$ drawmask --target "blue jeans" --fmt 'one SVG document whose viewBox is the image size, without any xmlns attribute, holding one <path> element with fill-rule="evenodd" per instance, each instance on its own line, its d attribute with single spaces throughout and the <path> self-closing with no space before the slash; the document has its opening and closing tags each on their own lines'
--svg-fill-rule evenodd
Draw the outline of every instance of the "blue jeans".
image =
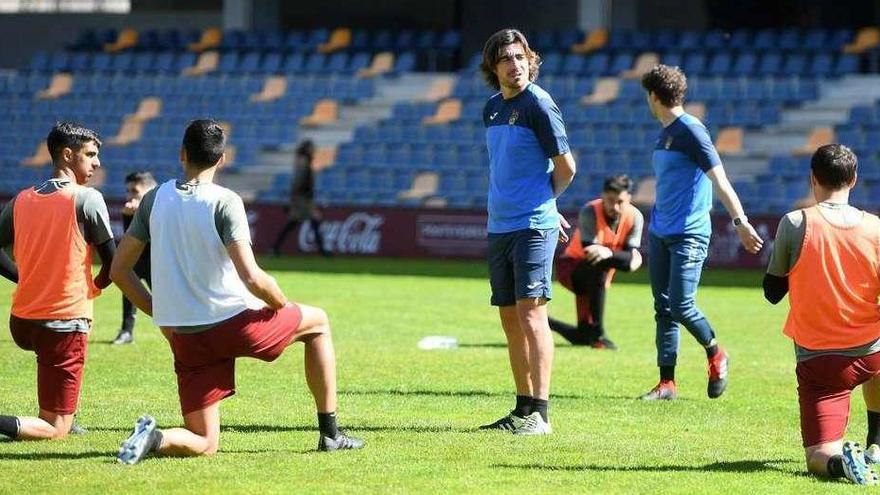
<svg viewBox="0 0 880 495">
<path fill-rule="evenodd" d="M 715 337 L 714 331 L 702 313 L 695 305 L 695 298 L 703 265 L 708 253 L 709 237 L 695 235 L 677 235 L 662 237 L 652 234 L 650 236 L 649 270 L 655 309 L 657 360 L 658 366 L 675 366 L 679 347 L 679 323 L 685 326 L 701 345 L 708 346 Z"/>
</svg>

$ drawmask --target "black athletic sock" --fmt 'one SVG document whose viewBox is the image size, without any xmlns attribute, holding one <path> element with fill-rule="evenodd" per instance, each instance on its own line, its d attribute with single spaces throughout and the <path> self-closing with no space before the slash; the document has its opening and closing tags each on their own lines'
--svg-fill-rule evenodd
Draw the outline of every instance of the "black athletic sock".
<svg viewBox="0 0 880 495">
<path fill-rule="evenodd" d="M 843 459 L 842 455 L 835 455 L 828 459 L 827 465 L 827 469 L 829 477 L 836 478 L 840 478 L 845 476 L 843 465 Z"/>
<path fill-rule="evenodd" d="M 867 410 L 867 422 L 868 430 L 866 442 L 866 448 L 872 444 L 876 444 L 880 445 L 880 412 L 878 412 Z"/>
<path fill-rule="evenodd" d="M 17 439 L 20 431 L 20 422 L 17 416 L 0 415 L 0 434 L 4 435 L 14 440 Z"/>
<path fill-rule="evenodd" d="M 146 449 L 147 452 L 155 452 L 161 447 L 163 439 L 163 433 L 158 429 L 154 429 L 151 433 L 148 439 L 148 443 Z"/>
<path fill-rule="evenodd" d="M 674 381 L 675 377 L 675 366 L 660 366 L 660 379 L 663 381 Z"/>
<path fill-rule="evenodd" d="M 705 347 L 706 354 L 707 358 L 711 358 L 715 356 L 719 351 L 719 349 L 718 344 L 713 342 L 710 346 Z"/>
<path fill-rule="evenodd" d="M 339 431 L 338 432 L 336 412 L 324 413 L 319 412 L 318 415 L 319 432 L 325 436 L 332 438 L 337 438 Z"/>
<path fill-rule="evenodd" d="M 515 409 L 511 412 L 515 415 L 519 417 L 524 417 L 530 413 L 532 397 L 524 395 L 516 395 L 516 404 Z"/>
<path fill-rule="evenodd" d="M 549 422 L 548 417 L 548 413 L 549 401 L 535 398 L 531 398 L 531 407 L 530 414 L 536 412 L 540 414 L 542 418 L 545 422 Z"/>
</svg>

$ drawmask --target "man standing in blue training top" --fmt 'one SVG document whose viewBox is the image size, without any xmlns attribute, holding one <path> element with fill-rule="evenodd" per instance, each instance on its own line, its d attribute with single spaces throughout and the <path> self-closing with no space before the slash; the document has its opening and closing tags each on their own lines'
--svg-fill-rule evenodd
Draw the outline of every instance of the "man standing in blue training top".
<svg viewBox="0 0 880 495">
<path fill-rule="evenodd" d="M 492 294 L 491 304 L 499 307 L 501 323 L 507 339 L 509 356 L 517 393 L 515 409 L 496 422 L 481 426 L 481 429 L 499 429 L 529 435 L 552 433 L 547 413 L 554 347 L 545 306 L 551 297 L 551 277 L 553 258 L 558 239 L 569 240 L 560 227 L 561 217 L 558 213 L 555 200 L 572 181 L 576 166 L 569 149 L 563 120 L 560 111 L 548 93 L 533 83 L 537 76 L 540 57 L 531 49 L 522 33 L 514 29 L 504 29 L 492 35 L 484 46 L 481 70 L 487 83 L 500 92 L 489 99 L 483 112 L 490 166 L 488 201 L 488 259 Z"/>
<path fill-rule="evenodd" d="M 644 400 L 669 400 L 677 397 L 674 374 L 679 344 L 679 322 L 683 325 L 705 349 L 708 361 L 708 397 L 717 399 L 724 391 L 727 384 L 728 354 L 717 344 L 713 328 L 695 304 L 695 297 L 711 234 L 710 210 L 712 205 L 713 185 L 731 218 L 742 244 L 749 253 L 757 253 L 764 242 L 749 223 L 738 198 L 726 175 L 719 156 L 704 125 L 698 119 L 684 112 L 683 105 L 687 84 L 685 74 L 677 67 L 658 65 L 643 76 L 642 81 L 651 113 L 663 126 L 653 152 L 653 166 L 656 177 L 656 198 L 649 224 L 649 269 L 655 308 L 657 359 L 661 379 L 653 389 L 640 397 Z"/>
</svg>

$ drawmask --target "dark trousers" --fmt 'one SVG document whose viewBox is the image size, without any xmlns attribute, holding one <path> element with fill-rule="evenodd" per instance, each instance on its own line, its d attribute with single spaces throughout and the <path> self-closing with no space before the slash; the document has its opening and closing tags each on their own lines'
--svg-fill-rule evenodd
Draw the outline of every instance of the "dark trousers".
<svg viewBox="0 0 880 495">
<path fill-rule="evenodd" d="M 132 332 L 136 319 L 137 309 L 129 299 L 123 296 L 122 307 L 122 325 L 121 330 L 124 331 Z M 151 289 L 151 271 L 149 266 L 136 266 L 134 270 L 138 277 L 144 280 Z"/>
<path fill-rule="evenodd" d="M 300 220 L 290 218 L 279 233 L 273 245 L 273 252 L 277 255 L 280 251 L 280 249 L 290 232 L 294 230 L 300 224 Z M 309 223 L 313 233 L 318 251 L 322 254 L 326 254 L 322 235 L 320 231 L 320 227 L 321 221 L 315 218 L 311 218 L 305 221 L 309 222 Z"/>
</svg>

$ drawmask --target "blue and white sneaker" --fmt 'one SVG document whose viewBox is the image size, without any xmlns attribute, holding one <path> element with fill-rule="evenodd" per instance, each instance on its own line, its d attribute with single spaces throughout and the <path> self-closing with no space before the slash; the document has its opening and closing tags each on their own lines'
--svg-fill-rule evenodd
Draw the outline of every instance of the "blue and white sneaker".
<svg viewBox="0 0 880 495">
<path fill-rule="evenodd" d="M 136 423 L 132 434 L 122 443 L 117 456 L 118 461 L 123 464 L 132 465 L 140 461 L 148 452 L 148 448 L 152 432 L 155 431 L 157 425 L 156 421 L 152 416 L 144 415 L 139 418 Z"/>
<path fill-rule="evenodd" d="M 866 460 L 864 451 L 858 442 L 854 442 L 846 441 L 843 446 L 842 457 L 843 455 L 843 466 L 845 477 L 856 484 L 863 485 L 878 485 L 878 476 L 873 467 L 869 466 Z"/>
</svg>

